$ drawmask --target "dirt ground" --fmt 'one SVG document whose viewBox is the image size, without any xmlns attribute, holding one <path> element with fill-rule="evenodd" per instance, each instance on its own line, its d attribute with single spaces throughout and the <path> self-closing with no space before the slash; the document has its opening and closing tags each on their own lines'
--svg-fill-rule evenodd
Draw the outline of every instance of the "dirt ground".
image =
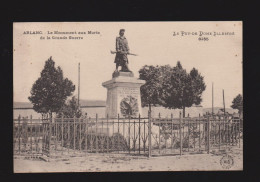
<svg viewBox="0 0 260 182">
<path fill-rule="evenodd" d="M 49 162 L 39 159 L 28 159 L 24 157 L 14 157 L 14 173 L 41 172 L 105 172 L 128 171 L 193 171 L 236 170 L 243 170 L 243 152 L 242 148 L 232 148 L 227 151 L 223 152 L 213 152 L 209 154 L 203 154 L 175 156 L 165 156 L 153 157 L 149 158 L 144 156 L 136 156 L 125 154 L 89 154 L 85 157 L 81 157 L 59 158 L 49 160 Z M 220 161 L 225 154 L 230 155 L 233 159 L 234 162 L 230 168 L 226 169 L 222 166 Z"/>
</svg>

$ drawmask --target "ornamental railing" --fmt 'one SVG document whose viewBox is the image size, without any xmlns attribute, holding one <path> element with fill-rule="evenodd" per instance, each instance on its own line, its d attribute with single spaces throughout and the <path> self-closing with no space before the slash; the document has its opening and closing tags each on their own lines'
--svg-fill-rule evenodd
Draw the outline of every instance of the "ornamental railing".
<svg viewBox="0 0 260 182">
<path fill-rule="evenodd" d="M 117 118 L 99 118 L 97 114 L 95 118 L 80 117 L 82 118 L 49 118 L 43 119 L 23 118 L 19 116 L 18 119 L 14 119 L 13 130 L 13 146 L 15 155 L 45 156 L 50 157 L 64 157 L 74 155 L 85 155 L 89 153 L 120 153 L 151 156 L 158 155 L 181 155 L 189 153 L 209 153 L 214 150 L 219 150 L 234 146 L 240 147 L 242 138 L 242 120 L 238 118 L 228 117 L 213 117 L 205 116 L 182 118 L 181 114 L 177 117 L 163 117 L 159 116 L 153 119 L 149 114 L 147 118 L 139 116 L 135 118 L 122 118 L 118 116 Z"/>
</svg>

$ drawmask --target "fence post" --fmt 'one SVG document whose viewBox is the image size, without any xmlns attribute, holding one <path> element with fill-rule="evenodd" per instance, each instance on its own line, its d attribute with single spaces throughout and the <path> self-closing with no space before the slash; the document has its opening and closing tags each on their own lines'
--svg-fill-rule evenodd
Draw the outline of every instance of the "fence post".
<svg viewBox="0 0 260 182">
<path fill-rule="evenodd" d="M 173 115 L 171 112 L 171 153 L 173 149 Z"/>
<path fill-rule="evenodd" d="M 30 139 L 31 151 L 31 156 L 32 154 L 33 149 L 32 146 L 32 133 L 33 135 L 32 128 L 33 130 L 32 123 L 32 115 L 30 115 L 30 125 L 31 123 L 30 132 L 30 137 L 31 141 Z"/>
<path fill-rule="evenodd" d="M 221 120 L 219 118 L 219 124 L 218 122 L 219 126 L 219 151 L 221 148 Z"/>
<path fill-rule="evenodd" d="M 125 133 L 125 126 L 127 119 L 125 117 L 123 120 L 122 118 L 122 123 L 123 129 L 122 134 L 123 132 L 123 138 L 125 139 L 125 143 L 127 139 L 126 140 Z M 124 151 L 124 148 L 122 148 L 122 151 Z"/>
<path fill-rule="evenodd" d="M 117 146 L 118 154 L 120 149 L 119 136 L 119 131 L 120 133 L 119 126 L 120 128 L 119 124 L 120 126 L 119 121 L 119 113 L 118 116 L 118 131 L 117 140 L 118 138 L 117 142 L 118 146 L 117 144 L 118 148 Z"/>
<path fill-rule="evenodd" d="M 164 137 L 165 150 L 165 154 L 167 151 L 167 142 L 166 135 L 167 131 L 166 133 L 167 127 L 165 126 L 168 126 L 168 117 L 167 115 L 165 119 L 164 117 L 164 121 L 166 121 L 166 124 L 162 124 L 162 129 Z M 163 129 L 164 126 L 164 131 Z"/>
<path fill-rule="evenodd" d="M 114 133 L 114 123 L 115 125 L 114 119 L 116 118 L 113 118 L 112 121 L 112 129 L 111 142 L 111 151 L 112 153 L 115 147 L 114 142 L 114 135 L 113 137 Z"/>
<path fill-rule="evenodd" d="M 54 125 L 55 137 L 55 155 L 57 155 L 56 151 L 57 153 L 57 120 L 55 117 L 54 121 Z"/>
<path fill-rule="evenodd" d="M 234 144 L 234 124 L 231 118 L 231 136 L 232 140 L 231 143 L 233 147 Z"/>
<path fill-rule="evenodd" d="M 18 119 L 18 151 L 20 155 L 20 121 L 21 117 L 19 114 Z"/>
<path fill-rule="evenodd" d="M 181 130 L 182 126 L 181 115 L 181 111 L 179 114 L 179 127 L 180 141 L 180 155 L 182 155 L 182 128 Z"/>
<path fill-rule="evenodd" d="M 234 124 L 234 132 L 232 133 L 236 133 L 234 135 L 235 139 L 235 143 L 234 141 L 235 145 L 237 145 L 238 142 L 236 141 L 238 141 L 237 136 L 237 130 L 238 126 L 237 125 L 238 121 L 234 120 L 236 119 L 234 117 L 232 120 Z"/>
<path fill-rule="evenodd" d="M 159 112 L 159 155 L 160 153 L 161 147 L 160 142 L 161 144 L 161 128 L 160 130 L 161 124 L 161 118 L 160 120 L 161 117 Z"/>
<path fill-rule="evenodd" d="M 210 122 L 211 124 L 210 119 L 208 115 L 208 122 L 207 131 L 208 129 L 207 138 L 207 152 L 209 155 L 210 149 Z"/>
<path fill-rule="evenodd" d="M 228 134 L 227 125 L 226 119 L 224 114 L 224 121 L 225 125 L 224 123 L 225 127 L 225 138 L 226 150 L 227 148 Z"/>
<path fill-rule="evenodd" d="M 228 136 L 229 142 L 229 146 L 231 146 L 231 135 L 232 135 L 231 131 L 232 127 L 232 122 L 231 124 L 227 118 L 228 124 Z"/>
<path fill-rule="evenodd" d="M 192 124 L 193 134 L 192 132 L 193 140 L 193 146 L 195 152 L 195 146 L 196 148 L 195 141 L 196 143 L 195 132 L 195 124 L 197 127 L 197 119 L 193 120 L 192 119 Z"/>
<path fill-rule="evenodd" d="M 108 118 L 108 113 L 107 115 L 107 154 L 109 151 L 109 131 Z"/>
<path fill-rule="evenodd" d="M 144 132 L 143 139 L 144 137 L 143 143 L 144 153 L 145 155 L 146 145 L 146 140 L 147 142 L 145 129 L 146 127 L 146 121 L 144 118 L 144 125 L 143 123 L 144 128 Z"/>
<path fill-rule="evenodd" d="M 70 119 L 69 121 L 68 118 L 66 123 L 68 128 L 67 132 L 68 132 L 67 144 L 68 148 L 68 153 L 69 155 L 69 150 L 71 146 L 71 140 L 70 142 L 71 138 L 70 128 L 71 124 Z"/>
<path fill-rule="evenodd" d="M 148 156 L 150 159 L 151 155 L 151 149 L 152 145 L 151 140 L 151 113 L 152 112 L 148 111 L 148 146 L 149 144 L 148 149 Z"/>
<path fill-rule="evenodd" d="M 217 130 L 217 118 L 216 120 L 215 116 L 213 116 L 213 122 L 215 123 L 214 126 L 214 144 L 216 144 L 217 136 L 216 132 Z"/>
<path fill-rule="evenodd" d="M 201 132 L 200 128 L 201 124 L 200 117 L 200 112 L 199 115 L 199 150 L 200 152 L 201 144 Z"/>
<path fill-rule="evenodd" d="M 104 130 L 103 132 L 104 119 L 102 119 L 102 130 L 100 136 L 101 134 L 102 138 L 101 142 L 102 140 L 101 145 L 101 149 L 104 156 L 104 151 L 105 139 Z"/>
<path fill-rule="evenodd" d="M 134 121 L 134 133 L 133 137 L 134 135 L 133 139 L 134 138 L 133 142 L 133 146 L 134 152 L 135 153 L 136 142 L 135 131 L 135 118 Z"/>
<path fill-rule="evenodd" d="M 205 151 L 209 150 L 208 149 L 208 117 L 206 114 L 205 118 L 206 117 L 204 122 L 203 129 L 205 134 L 204 138 L 205 136 Z"/>
<path fill-rule="evenodd" d="M 73 121 L 73 144 L 74 154 L 75 152 L 75 132 L 76 134 L 75 129 L 75 119 L 76 119 L 74 114 Z"/>
<path fill-rule="evenodd" d="M 138 117 L 139 121 L 139 153 L 140 155 L 140 148 L 141 144 L 140 146 L 141 139 L 140 141 L 141 136 L 140 135 L 141 135 L 140 126 L 140 113 L 139 115 L 139 119 Z"/>
<path fill-rule="evenodd" d="M 51 156 L 51 145 L 52 131 L 52 117 L 50 117 L 49 120 L 49 134 L 48 141 L 49 139 L 48 151 L 49 159 Z"/>
<path fill-rule="evenodd" d="M 88 119 L 86 115 L 85 120 L 85 126 L 86 124 L 84 135 L 85 133 L 85 155 L 87 155 L 88 145 Z"/>
<path fill-rule="evenodd" d="M 189 146 L 190 142 L 190 124 L 189 113 L 188 115 L 188 150 L 189 152 L 190 144 Z"/>
<path fill-rule="evenodd" d="M 38 150 L 42 150 L 42 157 L 46 151 L 46 147 L 45 149 L 46 145 L 46 123 L 44 118 L 43 117 L 42 115 L 42 125 L 41 123 L 42 127 L 40 125 L 40 130 L 39 131 L 41 132 L 42 140 L 42 148 Z"/>
<path fill-rule="evenodd" d="M 62 136 L 61 141 L 61 154 L 63 154 L 64 141 L 63 140 L 63 134 L 64 130 L 63 132 L 64 128 L 63 129 L 64 125 L 63 127 L 64 114 L 62 112 L 61 125 L 61 138 Z"/>
<path fill-rule="evenodd" d="M 81 137 L 82 124 L 81 119 L 83 122 L 83 117 L 82 116 L 78 118 L 79 128 L 79 149 L 81 152 L 81 143 L 82 135 Z"/>
<path fill-rule="evenodd" d="M 239 124 L 238 135 L 239 145 L 239 149 L 240 147 L 240 117 L 239 120 Z"/>
<path fill-rule="evenodd" d="M 129 138 L 129 153 L 130 155 L 131 148 L 130 141 L 131 143 L 131 138 L 130 131 L 131 133 L 130 129 L 131 130 L 130 118 L 130 114 L 128 117 L 129 123 L 128 132 L 129 136 L 128 140 Z"/>
<path fill-rule="evenodd" d="M 95 134 L 96 138 L 95 136 L 96 142 L 96 153 L 98 153 L 98 140 L 97 129 L 98 115 L 97 113 L 96 115 L 96 130 Z"/>
<path fill-rule="evenodd" d="M 36 127 L 35 128 L 35 135 L 36 149 L 36 153 L 38 153 L 38 150 L 39 142 L 38 138 L 40 134 L 40 133 L 38 130 L 38 135 L 37 132 L 38 129 L 39 130 L 38 128 L 40 127 L 38 126 Z M 38 118 L 39 123 L 40 122 L 40 118 Z"/>
</svg>

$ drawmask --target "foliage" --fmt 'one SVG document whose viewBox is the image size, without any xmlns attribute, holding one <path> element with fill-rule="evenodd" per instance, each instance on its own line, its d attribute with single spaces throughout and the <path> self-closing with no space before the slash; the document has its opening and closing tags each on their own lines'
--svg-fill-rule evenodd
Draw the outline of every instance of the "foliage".
<svg viewBox="0 0 260 182">
<path fill-rule="evenodd" d="M 200 74 L 197 69 L 193 68 L 190 72 L 191 73 L 187 73 L 185 69 L 183 69 L 181 63 L 178 61 L 176 66 L 170 69 L 164 69 L 163 73 L 165 76 L 164 75 L 164 80 L 162 82 L 162 101 L 163 99 L 162 105 L 167 108 L 174 109 L 178 108 L 179 109 L 183 109 L 183 117 L 185 117 L 185 108 L 187 107 L 191 107 L 193 104 L 198 105 L 201 103 L 202 99 L 202 94 L 206 87 L 205 82 L 204 84 L 204 79 Z"/>
<path fill-rule="evenodd" d="M 49 113 L 51 117 L 53 112 L 58 112 L 64 104 L 68 96 L 71 96 L 73 91 L 75 90 L 75 86 L 71 81 L 66 78 L 64 80 L 63 76 L 63 72 L 60 67 L 55 68 L 55 63 L 52 59 L 52 57 L 50 57 L 45 63 L 44 69 L 42 70 L 41 75 L 36 81 L 33 85 L 31 91 L 31 95 L 28 99 L 32 102 L 33 106 L 33 108 L 36 112 L 44 114 Z"/>
<path fill-rule="evenodd" d="M 243 98 L 241 94 L 239 94 L 233 99 L 231 107 L 234 109 L 238 109 L 240 115 L 243 111 Z"/>
<path fill-rule="evenodd" d="M 183 109 L 183 116 L 185 117 L 185 107 L 191 107 L 193 104 L 198 105 L 202 102 L 202 94 L 206 87 L 204 79 L 200 74 L 197 69 L 193 68 L 188 74 L 181 64 L 178 60 L 176 67 L 170 67 L 169 65 L 161 66 L 149 66 L 145 65 L 142 69 L 139 70 L 139 78 L 147 82 L 141 87 L 142 106 L 149 106 L 149 110 L 151 111 L 151 105 L 156 105 L 158 104 L 171 109 Z"/>
<path fill-rule="evenodd" d="M 62 113 L 64 118 L 73 118 L 75 116 L 76 118 L 80 118 L 82 116 L 82 112 L 78 104 L 78 98 L 77 100 L 75 96 L 72 97 L 72 98 L 65 103 L 64 104 L 59 112 L 58 111 L 57 117 L 60 118 L 62 117 Z"/>
<path fill-rule="evenodd" d="M 149 110 L 151 110 L 151 105 L 161 104 L 160 103 L 160 92 L 162 76 L 160 67 L 158 66 L 155 67 L 153 66 L 144 65 L 139 71 L 139 78 L 146 81 L 146 83 L 139 89 L 141 90 L 142 106 L 149 106 Z"/>
</svg>

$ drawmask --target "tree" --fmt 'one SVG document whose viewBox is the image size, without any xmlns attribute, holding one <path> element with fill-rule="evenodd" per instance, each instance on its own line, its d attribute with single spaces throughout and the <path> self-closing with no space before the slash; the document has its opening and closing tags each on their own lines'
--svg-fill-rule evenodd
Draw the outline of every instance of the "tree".
<svg viewBox="0 0 260 182">
<path fill-rule="evenodd" d="M 167 108 L 174 109 L 178 108 L 183 110 L 183 117 L 185 117 L 185 108 L 187 107 L 191 107 L 193 104 L 198 105 L 201 103 L 202 99 L 201 97 L 203 92 L 206 88 L 206 86 L 204 82 L 204 79 L 196 69 L 194 68 L 189 72 L 191 73 L 187 73 L 185 69 L 183 69 L 181 63 L 178 61 L 176 66 L 171 69 L 164 71 L 164 75 L 168 76 L 164 76 L 164 80 L 162 82 L 162 101 L 163 99 L 162 105 Z"/>
<path fill-rule="evenodd" d="M 63 114 L 63 117 L 68 118 L 73 118 L 75 116 L 76 118 L 80 118 L 82 116 L 82 112 L 78 104 L 78 98 L 77 100 L 75 96 L 74 95 L 71 99 L 64 103 L 64 104 L 60 110 L 57 115 L 58 118 L 61 118 Z"/>
<path fill-rule="evenodd" d="M 52 59 L 52 57 L 50 57 L 45 63 L 45 65 L 42 71 L 41 70 L 41 75 L 36 81 L 33 85 L 31 91 L 31 96 L 27 98 L 32 102 L 33 106 L 33 108 L 36 112 L 44 114 L 49 114 L 51 118 L 52 117 L 52 113 L 55 112 L 57 113 L 62 107 L 66 101 L 67 97 L 71 96 L 75 89 L 75 85 L 73 85 L 72 81 L 68 80 L 67 78 L 63 79 L 63 72 L 60 67 L 55 68 L 55 63 Z"/>
<path fill-rule="evenodd" d="M 155 66 L 151 66 L 145 65 L 139 71 L 139 78 L 146 81 L 146 83 L 145 84 L 141 86 L 140 91 L 141 91 L 142 105 L 143 107 L 148 106 L 149 108 L 149 112 L 151 112 L 151 106 L 154 105 L 159 104 L 160 102 L 160 90 L 161 84 L 160 80 L 162 80 L 162 78 L 161 71 L 159 66 L 153 67 Z"/>
<path fill-rule="evenodd" d="M 233 99 L 231 107 L 234 109 L 238 109 L 240 115 L 243 111 L 243 98 L 241 94 L 239 94 Z"/>
</svg>

